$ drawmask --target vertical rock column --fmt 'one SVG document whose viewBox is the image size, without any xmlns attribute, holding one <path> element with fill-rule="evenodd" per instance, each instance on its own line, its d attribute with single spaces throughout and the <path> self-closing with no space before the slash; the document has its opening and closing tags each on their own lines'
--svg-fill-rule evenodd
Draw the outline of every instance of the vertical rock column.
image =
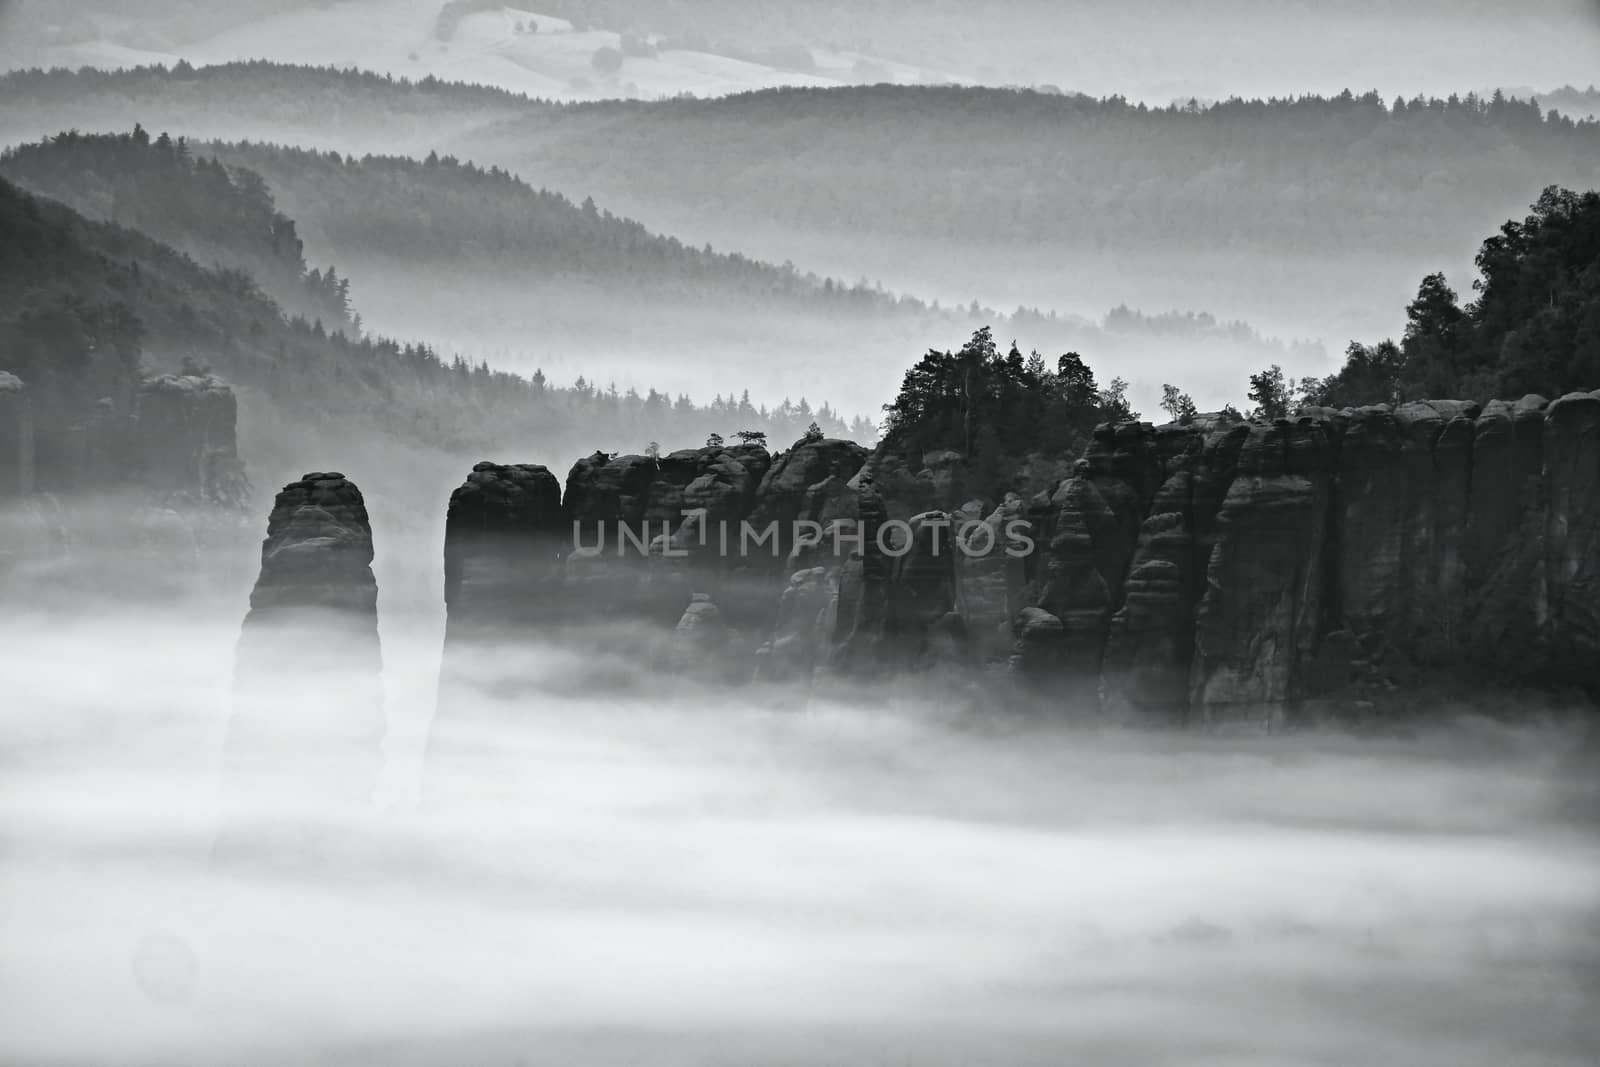
<svg viewBox="0 0 1600 1067">
<path fill-rule="evenodd" d="M 542 465 L 479 462 L 463 484 L 453 492 L 448 506 L 444 550 L 444 593 L 447 615 L 435 736 L 473 700 L 519 676 L 518 665 L 509 659 L 530 654 L 529 637 L 542 629 L 548 633 L 571 619 L 569 608 L 563 601 L 561 562 L 571 541 L 557 477 Z"/>
<path fill-rule="evenodd" d="M 446 643 L 511 636 L 532 625 L 560 623 L 562 614 L 552 599 L 560 574 L 559 566 L 571 536 L 562 506 L 560 482 L 546 467 L 528 464 L 509 465 L 481 462 L 453 493 L 448 506 L 444 549 L 445 599 L 448 617 Z"/>
<path fill-rule="evenodd" d="M 360 490 L 340 473 L 309 473 L 276 496 L 263 549 L 260 575 L 251 596 L 236 655 L 234 707 L 227 738 L 226 763 L 231 785 L 246 784 L 255 800 L 272 808 L 280 802 L 294 807 L 327 802 L 362 803 L 370 799 L 380 765 L 384 724 L 376 583 L 371 567 L 374 552 L 370 522 Z"/>
<path fill-rule="evenodd" d="M 23 381 L 8 373 L 0 372 L 0 501 L 11 500 L 31 494 L 34 488 L 34 431 L 30 401 Z"/>
<path fill-rule="evenodd" d="M 1531 394 L 1515 402 L 1491 401 L 1477 418 L 1474 431 L 1465 558 L 1467 593 L 1467 627 L 1464 650 L 1472 663 L 1487 670 L 1512 677 L 1537 678 L 1546 665 L 1540 630 L 1545 613 L 1544 552 L 1546 511 L 1543 476 L 1546 399 Z"/>
<path fill-rule="evenodd" d="M 1544 472 L 1546 495 L 1545 577 L 1548 590 L 1547 634 L 1558 678 L 1600 692 L 1600 394 L 1570 393 L 1551 404 L 1545 419 Z"/>
<path fill-rule="evenodd" d="M 1191 676 L 1191 710 L 1200 722 L 1213 726 L 1238 725 L 1270 729 L 1282 726 L 1301 695 L 1301 680 L 1315 652 L 1322 607 L 1328 511 L 1331 505 L 1332 451 L 1322 424 L 1307 420 L 1252 427 L 1239 459 L 1239 472 L 1223 503 L 1216 546 L 1209 562 L 1196 627 L 1196 647 Z"/>
<path fill-rule="evenodd" d="M 1126 583 L 1123 604 L 1112 620 L 1102 668 L 1101 696 L 1105 709 L 1115 721 L 1132 724 L 1181 724 L 1186 716 L 1188 679 L 1193 640 L 1193 610 L 1197 580 L 1193 564 L 1194 525 L 1192 511 L 1193 477 L 1180 470 L 1158 492 L 1149 517 L 1144 522 Z"/>
</svg>

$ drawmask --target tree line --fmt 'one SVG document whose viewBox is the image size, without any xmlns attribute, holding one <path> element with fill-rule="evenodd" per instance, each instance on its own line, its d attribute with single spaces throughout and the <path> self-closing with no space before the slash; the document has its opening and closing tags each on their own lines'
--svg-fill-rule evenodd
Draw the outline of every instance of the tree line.
<svg viewBox="0 0 1600 1067">
<path fill-rule="evenodd" d="M 1350 342 L 1341 370 L 1327 376 L 1293 379 L 1277 363 L 1249 377 L 1249 415 L 1281 419 L 1300 407 L 1351 407 L 1428 399 L 1466 399 L 1478 402 L 1536 394 L 1552 399 L 1570 392 L 1600 389 L 1600 191 L 1580 192 L 1553 186 L 1544 190 L 1523 220 L 1510 220 L 1483 242 L 1475 259 L 1474 297 L 1464 304 L 1441 272 L 1425 275 L 1406 311 L 1406 326 L 1400 341 Z M 1173 418 L 1193 414 L 1193 405 L 1176 386 L 1166 385 L 1163 406 Z"/>
</svg>

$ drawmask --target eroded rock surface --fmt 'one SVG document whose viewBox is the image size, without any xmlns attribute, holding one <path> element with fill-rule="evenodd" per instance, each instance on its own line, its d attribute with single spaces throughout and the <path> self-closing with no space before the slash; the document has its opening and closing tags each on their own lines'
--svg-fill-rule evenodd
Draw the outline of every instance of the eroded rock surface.
<svg viewBox="0 0 1600 1067">
<path fill-rule="evenodd" d="M 754 676 L 776 682 L 838 678 L 982 679 L 980 704 L 1024 703 L 1043 714 L 1136 724 L 1277 729 L 1330 717 L 1380 721 L 1435 682 L 1442 692 L 1502 684 L 1580 687 L 1600 693 L 1600 393 L 1475 404 L 1447 400 L 1303 413 L 1271 423 L 1209 417 L 1161 427 L 1138 423 L 1099 427 L 1081 458 L 1040 458 L 1054 485 L 1032 498 L 961 499 L 973 477 L 960 453 L 931 452 L 916 460 L 843 442 L 804 442 L 772 459 L 763 450 L 710 448 L 656 458 L 595 456 L 572 469 L 564 507 L 592 539 L 603 523 L 637 524 L 640 550 L 618 553 L 616 533 L 566 556 L 563 577 L 570 598 L 676 633 L 678 649 L 705 647 L 715 631 L 718 660 L 748 663 Z M 777 528 L 772 540 L 741 544 L 738 524 Z"/>
<path fill-rule="evenodd" d="M 235 788 L 260 797 L 278 797 L 292 807 L 321 801 L 359 803 L 369 800 L 380 764 L 384 725 L 376 582 L 371 567 L 374 551 L 370 520 L 360 490 L 340 473 L 313 472 L 286 486 L 276 497 L 261 554 L 261 566 L 236 653 L 233 708 L 226 745 L 227 772 Z"/>
</svg>

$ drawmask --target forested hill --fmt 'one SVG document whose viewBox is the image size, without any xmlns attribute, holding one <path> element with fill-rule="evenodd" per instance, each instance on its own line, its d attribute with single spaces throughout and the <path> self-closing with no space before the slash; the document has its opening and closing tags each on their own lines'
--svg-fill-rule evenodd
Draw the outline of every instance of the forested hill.
<svg viewBox="0 0 1600 1067">
<path fill-rule="evenodd" d="M 336 315 L 295 304 L 307 287 L 340 308 L 347 298 L 367 327 L 530 375 L 539 368 L 557 382 L 608 380 L 701 397 L 760 382 L 756 405 L 815 404 L 819 390 L 851 412 L 877 411 L 907 355 L 988 324 L 1002 337 L 1027 336 L 1051 353 L 1082 350 L 1108 380 L 1120 375 L 1140 393 L 1141 365 L 1170 353 L 1203 359 L 1236 382 L 1249 368 L 1294 360 L 1295 348 L 1263 337 L 1246 324 L 1201 313 L 1143 313 L 1123 306 L 1097 320 L 1021 310 L 1007 316 L 974 305 L 936 307 L 859 280 L 850 284 L 665 237 L 593 204 L 534 187 L 499 168 L 432 154 L 425 159 L 352 155 L 254 143 L 198 143 L 163 134 L 137 134 L 63 134 L 11 151 L 0 163 L 0 171 L 95 217 L 122 219 L 207 262 L 249 272 L 284 308 L 335 329 Z M 325 266 L 304 276 L 300 242 L 310 260 Z"/>
<path fill-rule="evenodd" d="M 493 90 L 335 70 L 243 63 L 204 68 L 150 68 L 121 72 L 21 72 L 0 77 L 0 140 L 33 140 L 61 129 L 173 128 L 195 139 L 264 140 L 346 152 L 426 155 L 431 149 L 514 171 L 579 200 L 590 194 L 603 202 L 763 220 L 815 229 L 993 242 L 1068 243 L 1074 247 L 1223 247 L 1328 252 L 1401 244 L 1429 253 L 1505 217 L 1553 182 L 1583 188 L 1600 181 L 1600 123 L 1573 121 L 1529 103 L 1495 96 L 1388 101 L 1371 94 L 1149 107 L 1125 101 L 1005 89 L 890 86 L 775 90 L 716 99 L 553 105 Z M 799 145 L 809 165 L 792 166 Z"/>
<path fill-rule="evenodd" d="M 463 152 L 480 159 L 497 158 L 558 188 L 581 178 L 600 195 L 633 203 L 693 205 L 697 211 L 777 221 L 791 226 L 962 240 L 1137 247 L 1219 247 L 1337 251 L 1407 242 L 1429 250 L 1505 215 L 1553 181 L 1586 186 L 1600 176 L 1600 122 L 1571 120 L 1504 97 L 1386 102 L 1374 94 L 1149 108 L 1124 101 L 994 89 L 878 86 L 827 90 L 784 89 L 711 100 L 591 104 L 531 114 L 463 138 Z M 797 146 L 804 146 L 805 167 L 789 166 Z"/>
<path fill-rule="evenodd" d="M 432 152 L 424 160 L 388 155 L 357 156 L 256 143 L 214 143 L 203 150 L 231 168 L 247 168 L 265 178 L 281 206 L 316 232 L 336 254 L 349 258 L 384 257 L 412 262 L 471 263 L 501 271 L 510 268 L 530 278 L 581 278 L 625 284 L 630 290 L 724 300 L 737 295 L 747 300 L 815 302 L 823 312 L 924 310 L 919 301 L 895 299 L 870 286 L 852 285 L 753 260 L 743 255 L 692 247 L 597 206 L 591 198 L 577 204 L 563 194 L 536 188 L 497 166 L 484 167 Z"/>
<path fill-rule="evenodd" d="M 768 412 L 733 400 L 699 408 L 687 398 L 602 389 L 589 383 L 566 389 L 459 360 L 443 361 L 428 347 L 334 333 L 302 319 L 289 319 L 241 272 L 208 268 L 144 234 L 110 223 L 90 221 L 67 207 L 0 180 L 0 368 L 31 384 L 94 402 L 100 352 L 141 360 L 152 370 L 208 368 L 244 389 L 248 419 L 282 426 L 284 435 L 314 435 L 336 427 L 344 436 L 389 437 L 408 446 L 462 455 L 509 448 L 592 449 L 598 441 L 636 449 L 655 439 L 667 447 L 698 443 L 710 432 L 766 431 L 775 443 L 795 439 L 813 419 L 828 433 L 849 431 L 829 410 Z"/>
<path fill-rule="evenodd" d="M 294 221 L 278 211 L 261 176 L 244 169 L 229 169 L 164 133 L 154 138 L 140 126 L 128 135 L 86 135 L 68 132 L 42 142 L 0 152 L 0 176 L 60 201 L 91 218 L 120 223 L 170 245 L 199 262 L 247 274 L 287 312 L 336 330 L 355 326 L 348 303 L 348 282 L 333 271 L 308 268 Z"/>
<path fill-rule="evenodd" d="M 1575 119 L 1592 118 L 1600 118 L 1600 89 L 1591 83 L 1587 88 L 1582 90 L 1569 85 L 1550 91 L 1538 93 L 1536 97 L 1541 106 L 1547 110 L 1556 110 Z"/>
<path fill-rule="evenodd" d="M 61 130 L 124 131 L 142 122 L 149 128 L 179 130 L 193 139 L 253 139 L 358 152 L 402 152 L 424 155 L 434 147 L 445 151 L 454 137 L 474 128 L 552 106 L 501 90 L 425 78 L 417 81 L 360 71 L 251 61 L 198 67 L 184 63 L 119 70 L 19 70 L 0 75 L 0 140 L 13 143 L 36 140 Z"/>
<path fill-rule="evenodd" d="M 1600 191 L 1579 192 L 1552 187 L 1544 191 L 1523 220 L 1511 220 L 1484 241 L 1476 260 L 1479 273 L 1473 284 L 1474 297 L 1464 305 L 1440 273 L 1424 277 L 1408 310 L 1403 340 L 1349 346 L 1346 364 L 1336 375 L 1300 383 L 1306 400 L 1317 405 L 1352 406 L 1447 396 L 1485 400 L 1533 393 L 1555 398 L 1572 391 L 1588 391 L 1600 383 Z"/>
<path fill-rule="evenodd" d="M 119 222 L 170 244 L 196 259 L 249 273 L 286 311 L 323 319 L 330 330 L 347 324 L 348 283 L 332 269 L 308 271 L 296 220 L 305 222 L 331 254 L 363 260 L 379 257 L 430 265 L 470 263 L 533 278 L 589 278 L 665 295 L 815 302 L 823 312 L 926 310 L 918 301 L 896 299 L 870 286 L 851 285 L 704 248 L 694 248 L 597 207 L 591 199 L 579 205 L 561 194 L 534 188 L 496 166 L 484 168 L 449 157 L 354 156 L 257 143 L 192 144 L 163 132 L 154 138 L 138 125 L 130 134 L 84 134 L 69 132 L 0 152 L 0 175 L 95 218 Z"/>
</svg>

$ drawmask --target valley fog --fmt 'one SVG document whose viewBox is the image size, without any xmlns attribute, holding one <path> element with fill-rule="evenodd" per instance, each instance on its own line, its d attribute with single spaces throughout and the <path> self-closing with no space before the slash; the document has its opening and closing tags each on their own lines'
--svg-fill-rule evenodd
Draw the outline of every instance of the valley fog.
<svg viewBox="0 0 1600 1067">
<path fill-rule="evenodd" d="M 276 701 L 276 742 L 305 754 L 246 784 L 219 771 L 243 595 L 172 609 L 65 616 L 10 610 L 0 628 L 3 866 L 0 882 L 0 981 L 8 1008 L 0 1059 L 33 1063 L 251 1063 L 568 1062 L 1058 1063 L 1063 1049 L 1103 1062 L 1576 1064 L 1592 1062 L 1600 1037 L 1591 1009 L 1600 950 L 1591 768 L 1574 763 L 1575 736 L 1557 725 L 1511 729 L 1473 718 L 1410 738 L 1186 736 L 1057 730 L 1044 723 L 973 716 L 907 692 L 817 695 L 801 710 L 760 689 L 712 690 L 658 678 L 620 656 L 617 627 L 576 651 L 532 646 L 479 659 L 448 760 L 425 760 L 439 661 L 439 620 L 408 610 L 383 614 L 387 733 L 371 803 L 321 803 L 299 780 L 329 719 L 349 713 L 349 679 L 281 664 L 291 686 L 242 696 Z M 225 831 L 234 858 L 214 862 L 213 843 Z"/>
<path fill-rule="evenodd" d="M 1600 263 L 1600 4 L 1590 1 L 995 0 L 980 4 L 895 0 L 0 0 L 0 1067 L 567 1065 L 1582 1067 L 1600 1059 Z"/>
</svg>

